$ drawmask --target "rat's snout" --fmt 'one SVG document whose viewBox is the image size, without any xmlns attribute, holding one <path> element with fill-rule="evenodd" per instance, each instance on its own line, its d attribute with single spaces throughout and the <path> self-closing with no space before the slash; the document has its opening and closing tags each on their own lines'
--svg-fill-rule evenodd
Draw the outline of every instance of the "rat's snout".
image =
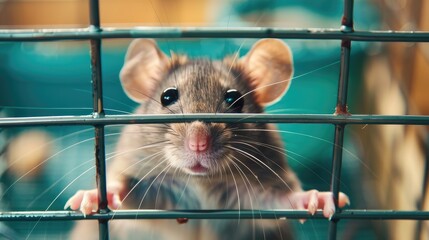
<svg viewBox="0 0 429 240">
<path fill-rule="evenodd" d="M 191 151 L 198 153 L 204 152 L 208 151 L 211 147 L 212 136 L 211 135 L 209 127 L 207 124 L 202 122 L 197 121 L 191 123 L 188 129 L 187 135 L 185 143 L 186 147 Z"/>
<path fill-rule="evenodd" d="M 188 147 L 191 151 L 198 152 L 203 152 L 207 150 L 210 146 L 210 136 L 207 135 L 203 133 L 197 133 L 190 135 L 188 139 Z"/>
<path fill-rule="evenodd" d="M 199 121 L 195 121 L 190 123 L 182 123 L 172 124 L 171 127 L 172 131 L 166 134 L 166 138 L 172 143 L 169 147 L 165 148 L 167 157 L 172 165 L 183 170 L 187 173 L 194 175 L 205 175 L 211 172 L 219 171 L 219 165 L 225 157 L 226 151 L 224 146 L 226 141 L 231 137 L 230 131 L 225 131 L 226 125 L 223 123 L 208 123 Z"/>
</svg>

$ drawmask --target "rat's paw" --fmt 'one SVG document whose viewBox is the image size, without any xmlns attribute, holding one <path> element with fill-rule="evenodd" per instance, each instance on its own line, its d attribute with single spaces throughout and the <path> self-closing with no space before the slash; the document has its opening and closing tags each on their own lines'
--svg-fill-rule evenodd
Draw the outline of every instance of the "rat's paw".
<svg viewBox="0 0 429 240">
<path fill-rule="evenodd" d="M 96 212 L 98 209 L 98 194 L 97 189 L 93 189 L 91 190 L 80 190 L 73 196 L 67 201 L 64 207 L 65 209 L 69 208 L 73 210 L 79 210 L 85 215 L 87 215 Z"/>
<path fill-rule="evenodd" d="M 98 191 L 96 188 L 91 190 L 80 190 L 65 203 L 64 209 L 69 208 L 73 210 L 79 210 L 85 215 L 91 214 L 97 212 L 98 208 Z M 109 208 L 113 209 L 117 209 L 120 207 L 121 203 L 118 193 L 111 192 L 107 191 L 107 199 L 109 204 Z"/>
<path fill-rule="evenodd" d="M 294 192 L 289 196 L 289 200 L 295 209 L 307 209 L 310 214 L 314 215 L 318 209 L 323 209 L 323 215 L 327 218 L 331 218 L 335 212 L 335 206 L 332 194 L 331 192 L 320 192 L 316 190 L 311 190 L 304 192 Z M 339 199 L 338 203 L 339 207 L 343 207 L 346 205 L 350 204 L 348 196 L 341 192 L 339 195 Z"/>
</svg>

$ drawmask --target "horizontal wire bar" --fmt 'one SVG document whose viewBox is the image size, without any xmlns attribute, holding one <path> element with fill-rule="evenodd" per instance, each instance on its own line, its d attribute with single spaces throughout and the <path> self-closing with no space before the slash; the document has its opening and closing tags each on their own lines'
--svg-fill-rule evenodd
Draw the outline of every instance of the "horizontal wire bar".
<svg viewBox="0 0 429 240">
<path fill-rule="evenodd" d="M 429 32 L 419 31 L 343 31 L 340 29 L 320 28 L 298 29 L 255 27 L 227 28 L 217 27 L 187 27 L 183 28 L 175 27 L 146 27 L 124 28 L 101 28 L 100 31 L 94 31 L 92 26 L 88 28 L 43 29 L 12 29 L 0 30 L 0 41 L 40 41 L 63 40 L 77 40 L 117 38 L 273 38 L 296 39 L 319 39 L 342 40 L 365 41 L 404 42 L 429 42 Z"/>
<path fill-rule="evenodd" d="M 0 221 L 26 221 L 81 220 L 96 220 L 141 219 L 175 219 L 179 218 L 198 219 L 290 219 L 326 219 L 323 215 L 323 211 L 319 210 L 313 215 L 304 210 L 258 210 L 253 210 L 176 210 L 121 210 L 104 213 L 96 213 L 84 216 L 82 213 L 75 211 L 34 211 L 0 212 Z M 339 220 L 337 219 L 374 220 L 429 220 L 429 211 L 407 211 L 385 210 L 344 210 L 335 214 L 332 219 Z"/>
<path fill-rule="evenodd" d="M 223 122 L 246 123 L 253 123 L 257 122 L 264 123 L 296 123 L 319 124 L 386 124 L 409 125 L 429 125 L 429 116 L 423 115 L 353 115 L 349 116 L 345 115 L 317 114 L 224 114 L 161 114 L 157 115 L 108 115 L 95 118 L 91 115 L 75 116 L 57 116 L 35 117 L 24 117 L 0 118 L 0 127 L 46 126 L 63 125 L 88 125 L 92 126 L 103 125 L 134 124 L 172 123 L 177 122 L 189 122 L 198 120 L 208 122 Z"/>
</svg>

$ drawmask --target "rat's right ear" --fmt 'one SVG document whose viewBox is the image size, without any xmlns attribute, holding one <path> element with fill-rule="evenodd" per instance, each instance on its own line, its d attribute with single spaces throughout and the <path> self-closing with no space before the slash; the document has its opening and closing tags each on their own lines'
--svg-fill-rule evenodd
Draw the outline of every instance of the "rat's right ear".
<svg viewBox="0 0 429 240">
<path fill-rule="evenodd" d="M 141 102 L 149 98 L 153 93 L 159 81 L 161 81 L 164 73 L 167 69 L 169 65 L 169 59 L 158 47 L 155 41 L 151 39 L 137 39 L 132 42 L 129 47 L 125 58 L 125 62 L 120 74 L 120 79 L 125 92 L 133 100 L 137 102 Z"/>
<path fill-rule="evenodd" d="M 255 43 L 247 54 L 239 60 L 239 63 L 248 71 L 252 85 L 255 91 L 257 100 L 261 105 L 266 106 L 274 103 L 279 100 L 287 91 L 290 85 L 293 73 L 293 60 L 291 50 L 282 40 L 276 39 L 262 39 Z"/>
</svg>

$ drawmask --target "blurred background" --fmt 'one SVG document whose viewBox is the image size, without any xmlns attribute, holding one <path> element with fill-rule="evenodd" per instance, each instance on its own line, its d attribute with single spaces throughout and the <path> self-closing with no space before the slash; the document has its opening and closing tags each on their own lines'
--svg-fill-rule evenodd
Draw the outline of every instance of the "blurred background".
<svg viewBox="0 0 429 240">
<path fill-rule="evenodd" d="M 0 129 L 1 211 L 27 210 L 61 210 L 66 201 L 77 189 L 94 188 L 93 129 L 89 127 L 69 126 L 63 127 L 19 128 Z M 356 125 L 346 127 L 346 142 L 344 148 L 341 190 L 351 196 L 351 209 L 429 210 L 427 193 L 426 164 L 428 157 L 428 128 L 423 126 Z M 0 42 L 0 102 L 1 116 L 9 117 L 72 115 L 89 115 L 92 111 L 92 103 L 89 41 L 68 40 L 45 42 Z M 167 26 L 201 26 L 234 27 L 252 26 L 302 28 L 339 28 L 342 16 L 343 0 L 265 0 L 255 1 L 233 0 L 104 0 L 100 2 L 102 27 Z M 406 114 L 429 115 L 429 99 L 426 92 L 429 88 L 429 43 L 402 43 L 352 42 L 352 53 L 349 89 L 349 110 L 351 114 L 376 114 L 399 115 Z M 340 40 L 303 40 L 286 40 L 294 53 L 295 77 L 288 92 L 281 101 L 266 110 L 270 113 L 333 113 L 336 105 L 337 82 L 339 75 Z M 319 124 L 281 124 L 282 137 L 286 144 L 289 164 L 297 173 L 305 189 L 329 190 L 334 126 Z M 57 28 L 87 27 L 89 23 L 89 3 L 85 0 L 0 0 L 0 29 Z M 421 0 L 355 0 L 355 30 L 386 30 L 429 31 L 429 2 Z M 106 114 L 130 114 L 136 106 L 123 92 L 118 77 L 130 39 L 102 40 L 102 72 Z M 339 239 L 428 239 L 429 229 L 422 221 L 349 221 L 341 220 Z M 171 50 L 189 55 L 220 59 L 237 51 L 243 56 L 257 39 L 158 39 L 160 47 L 168 54 Z M 45 239 L 50 237 L 65 238 L 73 222 L 12 222 L 1 226 L 0 231 L 6 237 L 14 238 Z M 328 221 L 311 220 L 302 225 L 294 223 L 300 239 L 326 239 Z M 115 142 L 121 126 L 106 127 L 106 145 L 108 158 L 114 150 Z"/>
</svg>

